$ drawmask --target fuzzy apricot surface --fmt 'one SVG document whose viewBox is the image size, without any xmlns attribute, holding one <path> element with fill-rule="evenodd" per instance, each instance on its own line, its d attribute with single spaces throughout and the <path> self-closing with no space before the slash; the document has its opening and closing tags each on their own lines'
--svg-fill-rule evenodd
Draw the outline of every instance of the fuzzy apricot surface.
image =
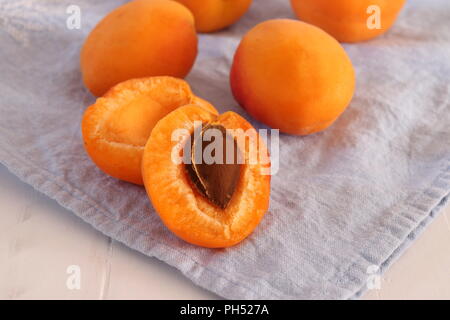
<svg viewBox="0 0 450 320">
<path fill-rule="evenodd" d="M 259 161 L 255 162 L 249 161 L 256 152 L 260 154 L 268 154 L 264 143 L 258 142 L 258 137 L 250 135 L 246 143 L 240 143 L 237 139 L 239 148 L 244 154 L 245 161 L 241 170 L 240 177 L 237 187 L 227 207 L 223 209 L 212 204 L 195 188 L 186 172 L 184 163 L 173 162 L 172 153 L 181 153 L 190 136 L 188 135 L 173 142 L 172 134 L 175 130 L 182 128 L 192 133 L 194 129 L 195 122 L 208 123 L 213 121 L 219 123 L 227 129 L 241 129 L 245 132 L 253 127 L 244 119 L 234 112 L 228 112 L 219 116 L 195 105 L 188 105 L 175 110 L 162 119 L 154 128 L 145 148 L 142 164 L 142 169 L 145 186 L 152 203 L 159 216 L 168 229 L 184 240 L 192 244 L 212 248 L 220 248 L 232 246 L 243 240 L 254 230 L 268 210 L 270 193 L 270 175 L 262 174 L 264 168 L 270 168 L 270 162 Z"/>
<path fill-rule="evenodd" d="M 133 0 L 119 7 L 110 13 L 91 31 L 84 44 L 81 51 L 81 69 L 85 85 L 95 96 L 101 96 L 112 86 L 128 79 L 153 76 L 171 76 L 183 78 L 187 75 L 194 63 L 197 53 L 197 37 L 192 14 L 186 7 L 174 1 L 160 0 Z"/>
<path fill-rule="evenodd" d="M 406 0 L 301 0 L 291 0 L 291 4 L 294 11 L 300 20 L 313 24 L 321 28 L 333 36 L 339 41 L 344 42 L 358 42 L 371 39 L 383 34 L 391 28 L 395 21 Z M 379 13 L 380 23 L 379 27 L 372 25 L 371 16 Z"/>
<path fill-rule="evenodd" d="M 195 23 L 197 31 L 206 33 L 220 30 L 233 24 L 243 16 L 249 8 L 253 0 L 178 0 L 174 0 L 181 3 L 191 10 L 195 18 Z"/>
<path fill-rule="evenodd" d="M 351 61 L 342 47 L 336 40 L 322 30 L 312 25 L 295 20 L 285 19 L 275 19 L 258 24 L 244 36 L 235 54 L 230 77 L 232 91 L 236 99 L 245 110 L 258 120 L 285 133 L 300 135 L 306 135 L 323 130 L 332 124 L 345 110 L 352 98 L 355 86 L 355 74 Z"/>
<path fill-rule="evenodd" d="M 178 107 L 188 104 L 194 104 L 212 113 L 217 113 L 214 107 L 206 101 L 194 95 L 189 86 L 184 80 L 168 77 L 149 77 L 151 78 L 134 79 L 128 80 L 115 86 L 86 110 L 82 120 L 82 133 L 86 151 L 96 165 L 104 172 L 116 178 L 136 184 L 143 184 L 141 172 L 141 163 L 144 147 L 153 128 L 160 119 Z"/>
</svg>

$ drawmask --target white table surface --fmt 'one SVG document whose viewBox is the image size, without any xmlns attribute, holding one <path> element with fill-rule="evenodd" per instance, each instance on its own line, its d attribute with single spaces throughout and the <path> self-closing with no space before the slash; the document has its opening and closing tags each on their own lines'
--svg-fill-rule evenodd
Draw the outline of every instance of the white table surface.
<svg viewBox="0 0 450 320">
<path fill-rule="evenodd" d="M 53 201 L 22 182 L 4 167 L 0 165 L 0 299 L 215 299 L 219 297 L 193 284 L 177 270 L 155 259 L 144 256 L 105 236 Z M 439 216 L 407 251 L 382 277 L 380 290 L 370 290 L 362 299 L 450 299 L 450 205 Z M 81 286 L 79 290 L 69 290 L 66 284 L 68 277 L 67 268 L 72 265 L 79 265 L 81 273 L 80 280 Z"/>
</svg>

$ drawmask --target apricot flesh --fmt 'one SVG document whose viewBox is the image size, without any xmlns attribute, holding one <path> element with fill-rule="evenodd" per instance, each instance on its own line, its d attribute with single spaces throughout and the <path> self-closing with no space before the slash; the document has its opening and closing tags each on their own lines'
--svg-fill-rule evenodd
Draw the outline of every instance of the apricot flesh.
<svg viewBox="0 0 450 320">
<path fill-rule="evenodd" d="M 178 107 L 188 104 L 194 104 L 212 113 L 217 113 L 214 107 L 206 101 L 194 95 L 189 86 L 184 80 L 168 77 L 151 77 L 147 78 L 127 80 L 115 86 L 86 110 L 82 120 L 82 132 L 86 151 L 96 165 L 104 172 L 116 178 L 133 183 L 142 185 L 141 163 L 144 147 L 153 128 L 160 119 Z"/>
<path fill-rule="evenodd" d="M 406 0 L 335 0 L 331 1 L 327 0 L 291 0 L 291 4 L 294 11 L 299 19 L 305 22 L 313 24 L 323 29 L 341 42 L 356 42 L 365 41 L 381 35 L 388 31 L 394 23 Z M 370 26 L 375 13 L 379 16 L 380 23 L 379 27 Z"/>
<path fill-rule="evenodd" d="M 185 163 L 173 162 L 173 154 L 181 154 L 195 128 L 195 122 L 207 124 L 212 122 L 217 123 L 227 129 L 242 129 L 244 132 L 253 128 L 248 122 L 234 112 L 228 112 L 219 116 L 195 105 L 186 105 L 175 110 L 159 121 L 153 130 L 145 148 L 142 164 L 142 171 L 146 190 L 156 211 L 167 228 L 184 240 L 192 244 L 212 248 L 221 248 L 235 245 L 247 237 L 257 226 L 268 209 L 270 193 L 270 175 L 264 173 L 263 169 L 270 168 L 270 161 L 252 162 L 248 160 L 257 153 L 267 155 L 267 148 L 255 136 L 251 136 L 242 143 L 243 140 L 237 139 L 239 149 L 244 154 L 245 162 L 241 165 L 240 176 L 235 190 L 227 206 L 222 208 L 212 203 L 195 187 L 186 170 Z M 173 141 L 171 133 L 181 128 L 188 132 L 178 140 Z"/>
<path fill-rule="evenodd" d="M 235 54 L 230 77 L 231 88 L 235 98 L 246 111 L 258 120 L 285 133 L 300 135 L 306 135 L 326 129 L 341 115 L 351 101 L 355 86 L 355 76 L 352 64 L 345 51 L 337 41 L 322 30 L 312 25 L 295 20 L 285 19 L 275 19 L 258 24 L 244 36 Z"/>
<path fill-rule="evenodd" d="M 249 8 L 253 0 L 174 0 L 181 3 L 191 10 L 195 18 L 195 23 L 197 31 L 206 33 L 220 30 L 231 25 L 240 19 L 246 12 Z"/>
<path fill-rule="evenodd" d="M 87 38 L 81 50 L 81 68 L 84 84 L 95 96 L 101 96 L 111 87 L 127 79 L 154 76 L 169 76 L 184 78 L 189 72 L 194 63 L 197 53 L 197 37 L 195 29 L 193 16 L 189 10 L 177 2 L 164 0 L 133 0 L 119 7 L 106 16 L 91 32 Z"/>
</svg>

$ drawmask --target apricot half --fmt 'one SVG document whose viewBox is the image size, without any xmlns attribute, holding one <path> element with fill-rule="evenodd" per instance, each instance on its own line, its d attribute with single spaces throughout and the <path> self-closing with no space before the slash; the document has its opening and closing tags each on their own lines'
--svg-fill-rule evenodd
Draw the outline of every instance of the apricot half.
<svg viewBox="0 0 450 320">
<path fill-rule="evenodd" d="M 84 84 L 95 96 L 100 96 L 114 85 L 128 79 L 153 76 L 171 76 L 183 78 L 187 75 L 194 63 L 197 53 L 197 37 L 192 14 L 186 7 L 174 1 L 160 0 L 134 0 L 117 8 L 105 17 L 92 31 L 87 38 L 82 48 L 81 55 L 81 68 Z"/>
<path fill-rule="evenodd" d="M 268 209 L 270 192 L 270 162 L 265 145 L 253 127 L 244 119 L 234 112 L 228 112 L 221 115 L 217 115 L 195 105 L 187 105 L 173 111 L 156 124 L 146 145 L 142 163 L 142 169 L 145 186 L 152 203 L 164 224 L 179 237 L 192 244 L 213 248 L 227 247 L 237 244 L 248 236 L 256 227 Z M 239 157 L 229 157 L 242 160 L 238 162 L 223 162 L 215 161 L 195 162 L 195 145 L 200 148 L 200 154 L 204 155 L 211 144 L 198 144 L 198 137 L 206 136 L 209 130 L 216 130 L 220 134 L 226 134 L 225 140 L 232 143 L 232 149 L 239 153 Z M 219 158 L 228 157 L 229 150 L 225 148 L 227 155 L 222 154 Z M 199 135 L 195 139 L 195 130 L 200 130 Z M 218 156 L 218 148 L 213 154 Z M 189 156 L 185 156 L 189 151 L 193 153 Z M 191 163 L 186 162 L 186 159 L 192 159 Z M 215 141 L 216 136 L 208 141 Z"/>
<path fill-rule="evenodd" d="M 195 23 L 197 31 L 202 32 L 213 32 L 224 28 L 231 25 L 240 19 L 250 7 L 252 0 L 174 0 L 181 3 L 191 10 L 195 18 Z"/>
<path fill-rule="evenodd" d="M 332 124 L 347 107 L 353 96 L 355 85 L 355 75 L 351 61 L 342 47 L 337 41 L 322 30 L 309 24 L 294 20 L 286 19 L 276 19 L 267 21 L 259 24 L 249 31 L 243 38 L 235 54 L 230 77 L 232 91 L 236 99 L 244 109 L 258 120 L 285 133 L 305 135 L 323 130 Z"/>
<path fill-rule="evenodd" d="M 395 21 L 398 14 L 406 2 L 405 0 L 335 0 L 331 1 L 327 0 L 291 0 L 291 4 L 294 11 L 300 20 L 316 25 L 324 30 L 341 42 L 356 42 L 368 40 L 376 37 L 384 33 L 391 28 Z"/>
<path fill-rule="evenodd" d="M 193 94 L 188 84 L 183 80 L 170 77 L 152 77 L 128 80 L 115 86 L 86 110 L 82 120 L 82 131 L 85 149 L 95 164 L 106 173 L 116 178 L 136 184 L 143 184 L 141 172 L 141 163 L 144 147 L 155 124 L 166 115 L 178 107 L 188 104 L 194 104 L 209 111 L 213 114 L 217 112 L 211 104 Z"/>
</svg>

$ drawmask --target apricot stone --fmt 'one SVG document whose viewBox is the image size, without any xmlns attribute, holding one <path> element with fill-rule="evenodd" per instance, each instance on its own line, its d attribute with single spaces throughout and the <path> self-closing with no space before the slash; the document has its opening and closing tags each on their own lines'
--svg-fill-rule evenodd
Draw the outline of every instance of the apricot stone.
<svg viewBox="0 0 450 320">
<path fill-rule="evenodd" d="M 283 132 L 292 134 L 305 135 L 320 131 L 331 125 L 347 107 L 353 96 L 355 85 L 355 75 L 351 61 L 342 47 L 337 41 L 322 30 L 312 25 L 295 20 L 285 19 L 268 20 L 259 24 L 249 31 L 243 38 L 235 54 L 230 77 L 232 91 L 236 99 L 247 112 L 260 121 Z"/>
<path fill-rule="evenodd" d="M 324 30 L 341 42 L 358 42 L 368 40 L 376 37 L 384 33 L 391 28 L 395 21 L 406 0 L 301 0 L 291 0 L 291 4 L 294 11 L 300 20 L 316 25 Z"/>
<path fill-rule="evenodd" d="M 183 78 L 187 75 L 194 63 L 197 53 L 197 37 L 192 14 L 187 8 L 177 2 L 164 0 L 135 0 L 117 8 L 105 17 L 93 30 L 86 39 L 81 52 L 81 69 L 85 85 L 95 96 L 101 96 L 112 86 L 128 79 L 152 76 L 170 76 Z"/>
<path fill-rule="evenodd" d="M 195 18 L 195 23 L 197 31 L 202 32 L 213 32 L 224 28 L 231 25 L 237 21 L 243 16 L 250 6 L 253 0 L 175 0 L 181 3 L 191 10 Z"/>
</svg>

